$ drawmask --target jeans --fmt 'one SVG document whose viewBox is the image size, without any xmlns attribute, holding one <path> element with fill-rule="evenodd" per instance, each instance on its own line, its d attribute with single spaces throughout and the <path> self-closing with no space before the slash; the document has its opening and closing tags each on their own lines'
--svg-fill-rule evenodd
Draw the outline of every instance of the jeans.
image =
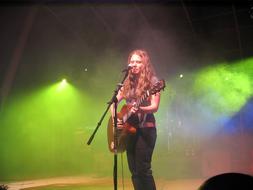
<svg viewBox="0 0 253 190">
<path fill-rule="evenodd" d="M 156 129 L 155 127 L 148 127 L 144 128 L 139 128 L 137 129 L 137 133 L 134 135 L 130 135 L 128 139 L 126 151 L 129 169 L 132 175 L 132 182 L 135 190 L 156 190 L 156 187 L 154 179 L 152 174 L 151 165 L 153 151 L 154 149 L 157 136 Z"/>
</svg>

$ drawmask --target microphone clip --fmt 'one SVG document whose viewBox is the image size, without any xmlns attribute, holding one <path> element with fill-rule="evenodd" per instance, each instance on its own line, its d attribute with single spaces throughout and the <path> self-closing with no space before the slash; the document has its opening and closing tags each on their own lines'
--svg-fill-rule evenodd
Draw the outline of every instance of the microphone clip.
<svg viewBox="0 0 253 190">
<path fill-rule="evenodd" d="M 133 66 L 129 66 L 125 69 L 121 71 L 124 72 L 129 72 L 130 69 L 131 71 L 132 67 Z"/>
</svg>

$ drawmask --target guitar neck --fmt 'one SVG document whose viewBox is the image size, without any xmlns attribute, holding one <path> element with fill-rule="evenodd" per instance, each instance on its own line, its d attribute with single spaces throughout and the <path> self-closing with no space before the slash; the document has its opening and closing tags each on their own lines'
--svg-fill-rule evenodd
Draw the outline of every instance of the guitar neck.
<svg viewBox="0 0 253 190">
<path fill-rule="evenodd" d="M 147 92 L 139 98 L 136 102 L 136 106 L 134 107 L 139 108 L 140 106 L 144 101 L 145 100 L 149 97 L 150 94 L 149 91 L 145 91 Z"/>
<path fill-rule="evenodd" d="M 141 107 L 140 106 L 144 101 L 144 99 L 145 101 L 150 94 L 149 91 L 146 91 L 145 94 L 144 94 L 138 99 L 137 99 L 135 107 L 137 108 Z M 125 123 L 128 119 L 129 118 L 131 117 L 132 113 L 132 111 L 131 113 L 129 109 L 128 112 L 126 112 L 123 116 L 123 122 Z"/>
<path fill-rule="evenodd" d="M 152 86 L 152 88 L 148 90 L 138 99 L 137 99 L 136 103 L 135 108 L 139 108 L 140 106 L 150 95 L 155 94 L 158 92 L 159 92 L 165 88 L 165 81 L 163 80 L 159 80 L 156 84 Z M 132 114 L 133 113 L 128 110 L 126 113 L 127 114 L 124 114 L 123 118 L 123 122 L 127 121 L 127 120 Z"/>
</svg>

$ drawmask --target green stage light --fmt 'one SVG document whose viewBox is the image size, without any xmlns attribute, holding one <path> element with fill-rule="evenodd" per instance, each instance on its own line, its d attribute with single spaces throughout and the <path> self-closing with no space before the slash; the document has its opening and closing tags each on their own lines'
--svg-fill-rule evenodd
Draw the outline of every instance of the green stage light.
<svg viewBox="0 0 253 190">
<path fill-rule="evenodd" d="M 64 84 L 68 83 L 66 82 L 68 81 L 64 78 L 65 79 L 62 79 L 61 83 Z"/>
<path fill-rule="evenodd" d="M 58 88 L 57 86 L 58 91 L 60 91 L 64 89 L 68 84 L 67 80 L 65 78 L 63 79 L 62 80 L 59 84 L 58 82 Z"/>
<path fill-rule="evenodd" d="M 247 60 L 241 61 L 233 63 L 224 63 L 214 66 L 210 66 L 205 68 L 198 72 L 196 77 L 195 82 L 193 89 L 195 95 L 198 101 L 210 108 L 212 108 L 215 113 L 219 113 L 230 114 L 237 112 L 247 101 L 253 94 L 252 75 L 253 59 L 249 59 Z"/>
</svg>

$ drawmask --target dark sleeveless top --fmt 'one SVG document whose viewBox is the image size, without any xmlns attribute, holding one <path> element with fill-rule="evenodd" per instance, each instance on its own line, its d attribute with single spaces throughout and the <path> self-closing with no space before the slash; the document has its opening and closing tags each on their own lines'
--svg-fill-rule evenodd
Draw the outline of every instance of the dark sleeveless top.
<svg viewBox="0 0 253 190">
<path fill-rule="evenodd" d="M 135 117 L 132 118 L 139 121 L 135 121 L 139 123 L 139 127 L 141 128 L 150 127 L 155 127 L 156 125 L 156 121 L 153 113 L 148 113 L 142 114 L 144 113 L 138 113 L 138 117 L 136 114 Z M 139 106 L 149 106 L 151 104 L 151 100 L 149 96 L 147 99 L 143 101 L 143 103 Z M 131 104 L 135 102 L 137 100 L 133 98 L 128 98 L 127 100 L 126 98 L 126 103 L 129 104 Z M 152 84 L 154 84 L 159 80 L 155 77 L 153 77 L 152 82 Z M 129 93 L 132 94 L 135 92 L 133 91 L 131 92 Z"/>
</svg>

